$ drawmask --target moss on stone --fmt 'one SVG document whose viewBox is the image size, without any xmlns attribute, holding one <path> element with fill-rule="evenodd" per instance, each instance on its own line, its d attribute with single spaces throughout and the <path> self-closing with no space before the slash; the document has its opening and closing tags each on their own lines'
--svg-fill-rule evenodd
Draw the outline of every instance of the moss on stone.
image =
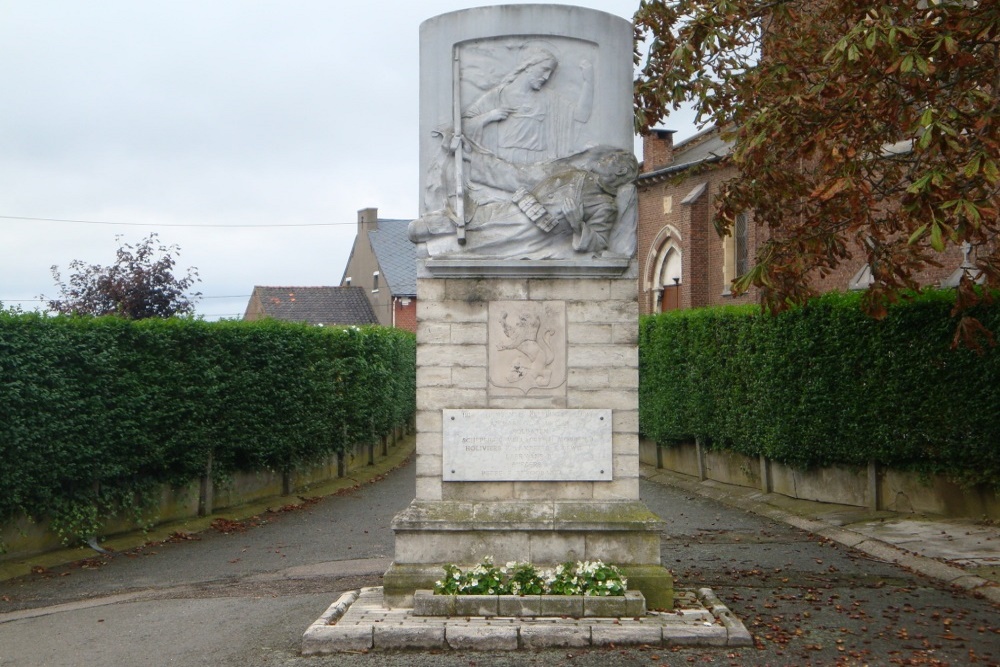
<svg viewBox="0 0 1000 667">
<path fill-rule="evenodd" d="M 621 503 L 561 503 L 557 505 L 557 520 L 560 524 L 571 523 L 600 524 L 608 524 L 609 528 L 618 529 L 624 525 L 633 527 L 637 524 L 647 526 L 651 529 L 658 529 L 662 521 L 641 502 Z"/>
<path fill-rule="evenodd" d="M 646 600 L 646 608 L 651 610 L 673 611 L 674 593 L 673 576 L 666 568 L 656 565 L 627 565 L 619 567 L 627 577 L 629 590 L 641 590 Z"/>
</svg>

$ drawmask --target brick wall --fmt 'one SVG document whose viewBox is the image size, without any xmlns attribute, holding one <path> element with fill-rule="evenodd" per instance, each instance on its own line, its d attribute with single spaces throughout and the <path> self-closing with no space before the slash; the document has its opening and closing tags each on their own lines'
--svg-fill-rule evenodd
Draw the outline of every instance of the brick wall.
<svg viewBox="0 0 1000 667">
<path fill-rule="evenodd" d="M 653 174 L 641 177 L 638 182 L 638 221 L 639 297 L 640 313 L 645 314 L 655 311 L 655 273 L 658 254 L 668 240 L 680 248 L 682 255 L 682 275 L 680 307 L 684 308 L 727 304 L 756 303 L 760 293 L 753 287 L 746 295 L 730 296 L 724 270 L 727 261 L 725 241 L 717 234 L 712 223 L 715 199 L 722 183 L 736 175 L 734 167 L 685 177 L 680 173 L 670 177 Z M 852 258 L 823 276 L 815 275 L 812 283 L 819 292 L 835 290 L 846 291 L 852 278 L 864 265 L 864 253 L 859 245 L 852 248 Z M 952 246 L 939 257 L 942 267 L 927 267 L 915 275 L 921 285 L 934 286 L 949 276 L 963 260 L 961 248 Z M 751 219 L 748 230 L 749 259 L 753 263 L 757 248 L 765 241 L 767 231 L 756 226 Z M 702 184 L 706 186 L 702 195 L 689 204 L 682 204 L 683 200 Z"/>
<path fill-rule="evenodd" d="M 656 261 L 667 243 L 671 243 L 681 251 L 682 272 L 680 307 L 685 308 L 754 301 L 755 293 L 734 297 L 729 295 L 724 275 L 724 241 L 716 232 L 712 223 L 714 200 L 720 184 L 734 175 L 735 171 L 727 168 L 676 181 L 668 177 L 647 177 L 638 181 L 638 221 L 639 295 L 640 313 L 654 312 L 656 304 Z M 752 255 L 757 239 L 757 233 L 751 224 L 749 240 Z M 702 184 L 705 190 L 698 196 L 691 197 Z M 685 197 L 693 200 L 684 204 Z"/>
<path fill-rule="evenodd" d="M 416 333 L 417 327 L 417 298 L 406 298 L 407 303 L 404 306 L 404 300 L 400 298 L 394 298 L 394 317 L 395 327 Z"/>
<path fill-rule="evenodd" d="M 642 172 L 649 172 L 670 165 L 673 161 L 673 137 L 674 131 L 668 130 L 653 130 L 643 137 L 643 155 Z"/>
</svg>

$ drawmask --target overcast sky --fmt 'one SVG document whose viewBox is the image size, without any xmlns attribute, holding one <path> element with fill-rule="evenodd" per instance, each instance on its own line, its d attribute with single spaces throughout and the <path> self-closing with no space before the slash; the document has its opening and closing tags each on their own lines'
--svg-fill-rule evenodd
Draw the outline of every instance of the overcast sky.
<svg viewBox="0 0 1000 667">
<path fill-rule="evenodd" d="M 110 265 L 120 241 L 136 243 L 155 231 L 162 243 L 179 245 L 178 274 L 193 265 L 200 273 L 198 314 L 210 319 L 241 317 L 254 285 L 339 285 L 355 235 L 358 208 L 377 207 L 382 218 L 412 218 L 417 214 L 418 86 L 418 32 L 421 21 L 442 13 L 490 3 L 458 0 L 162 0 L 155 2 L 128 0 L 0 0 L 0 302 L 29 310 L 41 305 L 35 298 L 58 296 L 49 267 L 57 264 L 66 278 L 71 260 Z M 631 18 L 639 0 L 582 0 L 572 3 Z M 665 122 L 679 140 L 696 132 L 687 114 Z"/>
</svg>

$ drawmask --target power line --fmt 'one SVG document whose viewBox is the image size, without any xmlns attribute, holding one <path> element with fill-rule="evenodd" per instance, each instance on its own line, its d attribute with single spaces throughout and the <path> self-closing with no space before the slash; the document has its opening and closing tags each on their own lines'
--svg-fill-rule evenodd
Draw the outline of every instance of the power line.
<svg viewBox="0 0 1000 667">
<path fill-rule="evenodd" d="M 0 302 L 10 303 L 46 302 L 52 299 L 46 298 L 20 299 L 7 299 L 0 297 Z M 225 299 L 248 298 L 253 295 L 226 295 L 222 296 L 199 296 L 198 299 Z"/>
<path fill-rule="evenodd" d="M 190 224 L 121 222 L 68 219 L 61 219 L 37 217 L 0 215 L 0 219 L 33 221 L 117 226 L 173 227 L 190 228 L 281 228 L 338 226 L 349 225 L 356 226 L 357 222 L 306 223 L 280 224 Z"/>
</svg>

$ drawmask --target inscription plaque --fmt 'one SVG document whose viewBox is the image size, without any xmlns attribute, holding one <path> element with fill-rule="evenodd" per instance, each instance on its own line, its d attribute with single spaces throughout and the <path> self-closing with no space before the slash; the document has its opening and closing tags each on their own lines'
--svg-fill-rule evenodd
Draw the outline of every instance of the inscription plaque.
<svg viewBox="0 0 1000 667">
<path fill-rule="evenodd" d="M 443 409 L 443 481 L 612 481 L 612 411 L 608 409 Z"/>
</svg>

